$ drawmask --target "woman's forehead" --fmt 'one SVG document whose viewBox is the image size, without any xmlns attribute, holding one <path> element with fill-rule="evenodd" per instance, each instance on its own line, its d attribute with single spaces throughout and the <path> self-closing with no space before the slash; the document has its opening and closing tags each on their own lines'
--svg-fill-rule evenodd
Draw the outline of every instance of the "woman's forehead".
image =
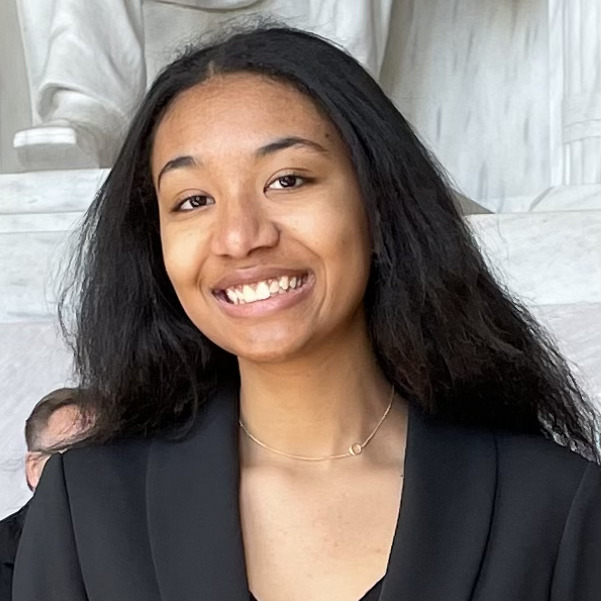
<svg viewBox="0 0 601 601">
<path fill-rule="evenodd" d="M 167 110 L 157 128 L 152 150 L 153 172 L 162 163 L 184 152 L 192 152 L 195 147 L 206 147 L 207 142 L 213 145 L 254 148 L 275 139 L 293 136 L 302 137 L 333 147 L 343 146 L 336 129 L 317 107 L 313 100 L 289 84 L 256 74 L 239 73 L 216 76 L 179 94 Z"/>
<path fill-rule="evenodd" d="M 290 124 L 321 128 L 331 127 L 330 122 L 317 107 L 314 101 L 290 84 L 255 74 L 239 73 L 215 76 L 206 82 L 197 85 L 182 92 L 174 99 L 162 118 L 157 128 L 157 133 L 166 126 L 183 125 L 191 119 L 196 119 L 208 127 L 215 123 L 223 124 L 224 121 L 251 129 L 258 118 L 262 126 L 271 123 L 273 127 Z"/>
</svg>

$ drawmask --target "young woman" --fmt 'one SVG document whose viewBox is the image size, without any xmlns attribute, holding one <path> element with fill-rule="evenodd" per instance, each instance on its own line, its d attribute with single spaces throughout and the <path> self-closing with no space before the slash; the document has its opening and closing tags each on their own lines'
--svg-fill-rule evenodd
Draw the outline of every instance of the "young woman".
<svg viewBox="0 0 601 601">
<path fill-rule="evenodd" d="M 596 417 L 565 365 L 530 316 L 491 277 L 452 201 L 451 193 L 407 124 L 376 84 L 351 57 L 315 36 L 283 28 L 258 28 L 190 52 L 163 70 L 139 109 L 118 160 L 86 218 L 76 268 L 77 323 L 75 348 L 81 383 L 95 400 L 95 443 L 50 461 L 32 505 L 17 561 L 15 601 L 256 600 L 262 601 L 455 600 L 502 601 L 597 600 L 600 588 L 599 470 L 595 458 Z"/>
</svg>

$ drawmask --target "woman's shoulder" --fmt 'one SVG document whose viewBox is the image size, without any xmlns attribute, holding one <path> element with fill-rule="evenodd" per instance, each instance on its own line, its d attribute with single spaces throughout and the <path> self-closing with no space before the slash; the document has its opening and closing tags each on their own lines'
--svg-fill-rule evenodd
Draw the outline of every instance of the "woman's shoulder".
<svg viewBox="0 0 601 601">
<path fill-rule="evenodd" d="M 587 458 L 572 449 L 541 434 L 528 434 L 512 432 L 494 432 L 495 439 L 500 458 L 522 466 L 531 468 L 540 467 L 551 467 L 565 471 L 582 471 L 589 467 L 600 468 L 591 458 Z"/>
<path fill-rule="evenodd" d="M 67 463 L 72 463 L 74 464 L 101 459 L 105 461 L 117 461 L 124 458 L 133 458 L 146 455 L 155 438 L 153 437 L 144 438 L 124 437 L 120 437 L 103 443 L 92 442 L 88 443 L 84 442 L 77 446 L 66 451 L 63 455 Z"/>
<path fill-rule="evenodd" d="M 63 454 L 62 461 L 65 483 L 71 491 L 97 491 L 126 486 L 131 490 L 135 489 L 136 483 L 143 484 L 146 475 L 149 453 L 153 443 L 153 439 L 119 439 L 102 444 L 93 443 L 71 449 Z"/>
<path fill-rule="evenodd" d="M 497 450 L 497 459 L 499 483 L 510 489 L 518 491 L 521 496 L 531 496 L 533 504 L 543 491 L 551 499 L 558 501 L 562 498 L 567 504 L 584 487 L 601 483 L 601 468 L 597 463 L 558 443 L 541 435 L 534 435 L 502 432 L 494 434 Z"/>
<path fill-rule="evenodd" d="M 110 483 L 127 481 L 134 482 L 143 482 L 150 470 L 156 476 L 158 472 L 164 471 L 188 455 L 198 453 L 196 447 L 206 439 L 206 444 L 215 444 L 217 439 L 230 438 L 230 431 L 233 427 L 237 433 L 237 404 L 225 393 L 219 394 L 215 393 L 199 410 L 192 419 L 169 429 L 154 432 L 145 437 L 119 437 L 101 444 L 95 443 L 83 444 L 66 452 L 63 456 L 63 468 L 66 481 L 93 481 L 93 486 L 99 486 L 98 482 L 105 481 Z"/>
</svg>

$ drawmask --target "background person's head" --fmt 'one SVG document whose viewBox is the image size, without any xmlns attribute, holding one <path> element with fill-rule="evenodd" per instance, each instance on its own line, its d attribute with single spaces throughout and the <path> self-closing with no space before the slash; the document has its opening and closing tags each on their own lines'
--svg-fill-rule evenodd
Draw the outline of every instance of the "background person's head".
<svg viewBox="0 0 601 601">
<path fill-rule="evenodd" d="M 79 405 L 82 393 L 79 389 L 71 388 L 62 388 L 49 393 L 39 401 L 26 421 L 25 434 L 27 449 L 25 464 L 27 484 L 32 491 L 36 488 L 47 460 L 53 454 L 80 440 L 88 425 L 87 421 L 80 410 Z"/>
<path fill-rule="evenodd" d="M 525 309 L 513 301 L 492 277 L 453 201 L 453 195 L 438 167 L 399 112 L 365 70 L 348 54 L 317 36 L 292 29 L 261 27 L 232 35 L 190 51 L 163 70 L 142 102 L 112 171 L 86 217 L 74 270 L 76 305 L 76 362 L 83 385 L 102 403 L 98 433 L 148 433 L 186 422 L 211 389 L 238 382 L 237 358 L 206 337 L 183 308 L 165 264 L 165 248 L 151 161 L 158 129 L 178 99 L 187 91 L 218 78 L 239 74 L 278 83 L 303 96 L 338 132 L 354 173 L 367 219 L 370 261 L 363 303 L 370 342 L 382 371 L 402 396 L 428 411 L 450 419 L 492 427 L 507 427 L 532 432 L 546 428 L 561 435 L 565 431 L 588 447 L 590 438 L 581 425 L 589 410 L 564 361 Z M 250 120 L 243 125 L 250 130 L 258 125 Z"/>
</svg>

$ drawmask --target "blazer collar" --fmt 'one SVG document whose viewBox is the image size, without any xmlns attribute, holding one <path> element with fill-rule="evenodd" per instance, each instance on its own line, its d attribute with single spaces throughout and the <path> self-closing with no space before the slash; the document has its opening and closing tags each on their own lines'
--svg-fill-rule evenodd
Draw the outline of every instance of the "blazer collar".
<svg viewBox="0 0 601 601">
<path fill-rule="evenodd" d="M 239 509 L 238 406 L 237 393 L 223 393 L 206 403 L 192 432 L 181 442 L 155 441 L 150 452 L 147 477 L 147 502 L 149 537 L 160 593 L 164 600 L 195 601 L 202 599 L 226 599 L 230 601 L 249 601 Z M 496 452 L 493 436 L 484 432 L 445 425 L 426 418 L 413 408 L 410 412 L 403 495 L 396 532 L 380 600 L 391 601 L 402 598 L 424 601 L 465 601 L 470 599 L 478 576 L 491 524 L 496 484 Z"/>
<path fill-rule="evenodd" d="M 466 601 L 472 598 L 484 555 L 491 525 L 496 488 L 497 455 L 493 435 L 487 432 L 449 425 L 424 417 L 419 410 L 412 408 L 410 412 L 405 467 L 404 486 L 398 523 L 380 601 L 395 601 L 400 598 L 424 601 Z"/>
<path fill-rule="evenodd" d="M 154 441 L 150 451 L 147 479 L 147 507 L 150 544 L 161 597 L 165 600 L 192 601 L 209 600 L 248 601 L 248 590 L 239 509 L 238 408 L 237 393 L 223 393 L 210 400 L 202 407 L 193 430 L 180 442 Z"/>
</svg>

